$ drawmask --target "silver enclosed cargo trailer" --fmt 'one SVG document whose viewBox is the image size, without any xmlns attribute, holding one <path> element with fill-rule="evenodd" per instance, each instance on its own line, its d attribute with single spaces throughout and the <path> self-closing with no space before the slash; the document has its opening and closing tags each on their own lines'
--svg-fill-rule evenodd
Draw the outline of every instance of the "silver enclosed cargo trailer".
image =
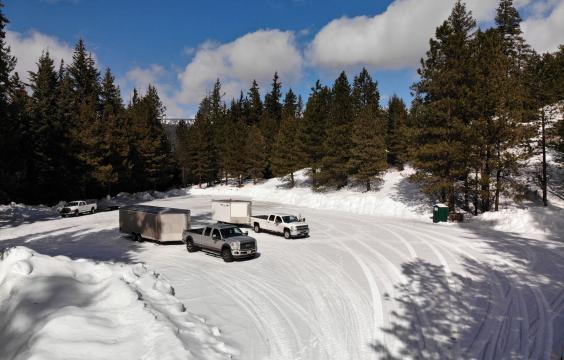
<svg viewBox="0 0 564 360">
<path fill-rule="evenodd" d="M 182 241 L 182 234 L 184 230 L 190 229 L 190 210 L 142 205 L 132 205 L 123 207 L 119 209 L 119 222 L 120 232 L 132 235 L 136 240 L 140 241 L 144 238 L 161 242 Z"/>
<path fill-rule="evenodd" d="M 245 225 L 249 224 L 251 213 L 251 201 L 239 200 L 230 200 L 212 200 L 212 219 L 215 221 L 232 224 Z"/>
</svg>

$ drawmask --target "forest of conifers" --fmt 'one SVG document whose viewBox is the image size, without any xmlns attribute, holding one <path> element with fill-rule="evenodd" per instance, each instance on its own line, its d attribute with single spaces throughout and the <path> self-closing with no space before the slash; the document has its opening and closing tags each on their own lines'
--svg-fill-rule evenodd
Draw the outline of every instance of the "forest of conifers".
<svg viewBox="0 0 564 360">
<path fill-rule="evenodd" d="M 71 64 L 55 64 L 46 51 L 39 60 L 26 85 L 13 70 L 16 60 L 11 54 L 3 32 L 8 19 L 0 15 L 0 126 L 2 133 L 0 147 L 0 202 L 53 203 L 60 200 L 188 185 L 214 184 L 232 179 L 240 182 L 281 176 L 293 187 L 295 171 L 307 168 L 313 188 L 319 191 L 338 189 L 354 183 L 369 191 L 388 168 L 410 165 L 417 171 L 413 178 L 432 199 L 447 203 L 451 209 L 462 209 L 476 213 L 498 209 L 500 197 L 517 196 L 525 191 L 526 184 L 518 177 L 527 158 L 540 157 L 541 161 L 534 179 L 545 203 L 549 175 L 545 152 L 563 153 L 564 47 L 553 53 L 537 54 L 524 40 L 520 27 L 521 19 L 511 0 L 500 0 L 494 27 L 480 30 L 465 3 L 457 2 L 447 20 L 439 26 L 418 69 L 419 79 L 411 88 L 414 99 L 409 107 L 396 95 L 382 105 L 376 81 L 365 68 L 350 80 L 343 71 L 330 87 L 317 80 L 305 102 L 290 89 L 283 93 L 277 73 L 263 97 L 256 81 L 236 99 L 225 100 L 219 78 L 212 91 L 201 101 L 195 120 L 178 124 L 174 145 L 166 136 L 162 123 L 165 111 L 155 87 L 144 89 L 141 97 L 136 90 L 125 106 L 110 69 L 100 73 L 81 39 L 76 46 Z"/>
</svg>

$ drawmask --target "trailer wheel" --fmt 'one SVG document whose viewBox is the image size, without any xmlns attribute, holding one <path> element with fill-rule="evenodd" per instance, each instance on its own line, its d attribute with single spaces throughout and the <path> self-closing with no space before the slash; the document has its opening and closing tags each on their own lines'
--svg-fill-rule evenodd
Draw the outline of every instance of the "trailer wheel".
<svg viewBox="0 0 564 360">
<path fill-rule="evenodd" d="M 137 233 L 133 233 L 133 237 L 134 241 L 139 242 L 143 242 L 143 238 L 142 238 L 141 234 Z"/>
<path fill-rule="evenodd" d="M 228 247 L 224 247 L 221 252 L 223 260 L 228 263 L 233 261 L 233 257 L 231 251 L 232 250 Z"/>
<path fill-rule="evenodd" d="M 257 223 L 255 223 L 254 226 L 254 232 L 256 233 L 260 233 L 261 229 L 260 230 L 260 225 Z"/>
<path fill-rule="evenodd" d="M 289 230 L 288 229 L 284 229 L 284 238 L 286 239 L 290 239 L 291 235 Z"/>
<path fill-rule="evenodd" d="M 188 238 L 186 242 L 186 247 L 188 252 L 191 253 L 196 252 L 198 249 L 194 244 L 192 239 L 190 238 Z"/>
</svg>

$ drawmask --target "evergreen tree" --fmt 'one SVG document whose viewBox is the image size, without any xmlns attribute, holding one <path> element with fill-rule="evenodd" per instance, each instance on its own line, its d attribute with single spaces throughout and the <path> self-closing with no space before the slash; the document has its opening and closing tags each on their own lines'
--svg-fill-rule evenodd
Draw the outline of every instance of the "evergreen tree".
<svg viewBox="0 0 564 360">
<path fill-rule="evenodd" d="M 260 129 L 266 141 L 266 150 L 267 166 L 264 172 L 265 176 L 268 178 L 272 177 L 271 159 L 273 143 L 278 132 L 282 116 L 281 91 L 281 84 L 277 73 L 275 73 L 273 78 L 271 90 L 265 97 L 263 110 L 260 125 Z"/>
<path fill-rule="evenodd" d="M 365 185 L 368 192 L 371 188 L 371 181 L 378 178 L 379 174 L 386 169 L 386 149 L 384 141 L 385 127 L 379 107 L 379 93 L 377 89 L 377 84 L 372 79 L 367 70 L 363 69 L 361 73 L 354 79 L 354 84 L 352 92 L 352 100 L 354 115 L 353 129 L 351 136 L 352 143 L 350 153 L 349 168 L 354 180 Z"/>
<path fill-rule="evenodd" d="M 297 149 L 299 153 L 299 157 L 302 167 L 309 167 L 311 170 L 311 177 L 313 188 L 319 187 L 318 178 L 318 173 L 321 166 L 321 161 L 325 153 L 324 146 L 326 128 L 329 116 L 330 89 L 321 85 L 319 79 L 311 90 L 303 116 L 303 118 L 300 122 L 297 144 Z"/>
<path fill-rule="evenodd" d="M 396 166 L 401 170 L 408 156 L 407 151 L 407 136 L 406 131 L 408 112 L 405 104 L 402 99 L 395 95 L 394 95 L 389 99 L 388 108 L 386 114 L 387 119 L 386 124 L 386 135 L 385 139 L 387 151 L 387 160 L 389 165 Z"/>
<path fill-rule="evenodd" d="M 295 186 L 294 172 L 300 169 L 301 164 L 297 144 L 298 123 L 296 117 L 297 111 L 295 95 L 290 90 L 286 97 L 283 111 L 285 115 L 278 133 L 275 139 L 272 156 L 272 169 L 275 176 L 282 177 L 288 176 L 290 183 L 290 188 Z"/>
<path fill-rule="evenodd" d="M 131 126 L 126 115 L 119 87 L 115 83 L 115 79 L 108 67 L 105 72 L 101 87 L 100 98 L 102 110 L 101 117 L 98 122 L 102 136 L 99 142 L 99 147 L 97 152 L 99 161 L 97 165 L 100 169 L 97 176 L 100 184 L 108 188 L 108 192 L 111 193 L 111 186 L 116 185 L 123 186 L 128 183 L 132 165 L 129 158 L 130 150 L 129 131 Z"/>
<path fill-rule="evenodd" d="M 67 157 L 64 146 L 68 137 L 67 132 L 68 126 L 58 115 L 57 91 L 58 87 L 58 75 L 55 70 L 54 63 L 47 51 L 39 59 L 36 72 L 30 72 L 31 102 L 29 108 L 31 121 L 30 132 L 30 140 L 34 144 L 32 148 L 33 153 L 30 160 L 30 173 L 28 177 L 29 187 L 32 192 L 31 197 L 37 201 L 56 202 L 64 193 L 64 182 L 61 175 L 66 168 L 65 161 Z"/>
<path fill-rule="evenodd" d="M 245 112 L 247 115 L 246 121 L 247 125 L 251 126 L 259 124 L 262 116 L 263 108 L 259 87 L 256 81 L 257 80 L 253 80 L 251 87 L 248 92 L 248 102 L 246 102 L 247 108 Z"/>
<path fill-rule="evenodd" d="M 246 162 L 245 161 L 246 173 L 253 179 L 253 183 L 256 184 L 258 179 L 262 179 L 264 175 L 263 172 L 266 166 L 266 145 L 265 140 L 260 130 L 257 126 L 251 126 L 248 132 L 248 136 L 244 146 L 244 151 Z"/>
<path fill-rule="evenodd" d="M 326 130 L 326 135 L 324 143 L 324 153 L 321 163 L 321 172 L 319 178 L 321 184 L 338 188 L 345 186 L 347 182 L 352 143 L 351 138 L 351 129 L 354 117 L 354 110 L 351 95 L 351 88 L 345 72 L 342 72 L 335 82 L 331 94 L 330 110 Z"/>
<path fill-rule="evenodd" d="M 15 57 L 10 54 L 10 49 L 5 40 L 6 36 L 5 27 L 9 22 L 2 10 L 4 4 L 0 2 L 0 127 L 2 130 L 2 140 L 0 143 L 0 202 L 6 202 L 15 195 L 16 188 L 18 180 L 14 175 L 18 168 L 18 145 L 21 139 L 21 125 L 17 120 L 17 116 L 10 112 L 10 94 L 14 89 L 11 79 L 11 74 L 15 67 L 16 63 Z"/>
<path fill-rule="evenodd" d="M 300 115 L 300 111 L 298 108 L 298 100 L 292 89 L 289 89 L 285 96 L 283 103 L 282 112 L 282 120 L 286 119 L 290 117 L 297 119 Z"/>
<path fill-rule="evenodd" d="M 461 2 L 457 1 L 447 21 L 437 28 L 435 38 L 431 39 L 430 46 L 418 72 L 422 79 L 412 87 L 416 97 L 413 106 L 418 108 L 415 128 L 415 150 L 412 155 L 414 164 L 418 170 L 415 178 L 422 182 L 424 191 L 437 197 L 444 202 L 448 202 L 449 209 L 454 210 L 461 186 L 459 182 L 465 180 L 468 174 L 468 160 L 466 150 L 467 126 L 469 109 L 465 101 L 471 82 L 469 75 L 470 41 L 476 24 L 471 14 Z"/>
<path fill-rule="evenodd" d="M 186 186 L 188 183 L 193 181 L 193 177 L 191 169 L 192 165 L 190 161 L 190 129 L 187 123 L 182 119 L 178 124 L 175 130 L 176 140 L 176 150 L 175 152 L 176 160 L 179 166 L 181 174 L 181 180 L 182 186 Z"/>
</svg>

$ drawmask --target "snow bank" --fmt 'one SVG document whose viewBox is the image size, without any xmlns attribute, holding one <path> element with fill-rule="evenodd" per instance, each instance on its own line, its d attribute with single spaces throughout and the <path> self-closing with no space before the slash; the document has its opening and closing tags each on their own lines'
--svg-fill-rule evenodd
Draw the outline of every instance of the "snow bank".
<svg viewBox="0 0 564 360">
<path fill-rule="evenodd" d="M 537 206 L 533 207 L 523 208 L 512 207 L 500 210 L 496 212 L 487 212 L 470 219 L 470 223 L 480 225 L 487 224 L 497 231 L 510 232 L 522 234 L 530 234 L 553 235 L 560 237 L 564 236 L 564 210 L 555 206 L 544 207 Z"/>
<path fill-rule="evenodd" d="M 53 207 L 50 207 L 43 205 L 34 206 L 12 203 L 9 205 L 0 205 L 0 226 L 12 223 L 32 222 L 37 220 L 59 216 L 58 210 L 59 204 Z"/>
<path fill-rule="evenodd" d="M 88 260 L 71 260 L 63 256 L 53 257 L 39 254 L 25 247 L 15 247 L 0 252 L 0 342 L 2 350 L 0 357 L 8 359 L 166 359 L 220 359 L 231 358 L 236 352 L 221 341 L 218 329 L 209 326 L 200 318 L 186 311 L 182 303 L 175 298 L 173 288 L 161 277 L 141 264 L 134 265 L 98 263 Z"/>
<path fill-rule="evenodd" d="M 416 185 L 409 182 L 408 177 L 415 171 L 409 167 L 403 171 L 391 170 L 385 173 L 382 184 L 376 191 L 364 192 L 347 189 L 329 192 L 314 192 L 309 186 L 305 170 L 300 171 L 295 174 L 297 186 L 292 189 L 288 189 L 286 183 L 277 178 L 268 180 L 257 185 L 249 184 L 239 188 L 234 185 L 222 185 L 201 189 L 197 187 L 193 187 L 190 192 L 193 195 L 203 195 L 237 197 L 247 197 L 255 200 L 273 202 L 325 210 L 335 210 L 361 214 L 409 218 L 428 219 L 431 213 L 431 207 L 426 198 L 420 191 Z"/>
</svg>

